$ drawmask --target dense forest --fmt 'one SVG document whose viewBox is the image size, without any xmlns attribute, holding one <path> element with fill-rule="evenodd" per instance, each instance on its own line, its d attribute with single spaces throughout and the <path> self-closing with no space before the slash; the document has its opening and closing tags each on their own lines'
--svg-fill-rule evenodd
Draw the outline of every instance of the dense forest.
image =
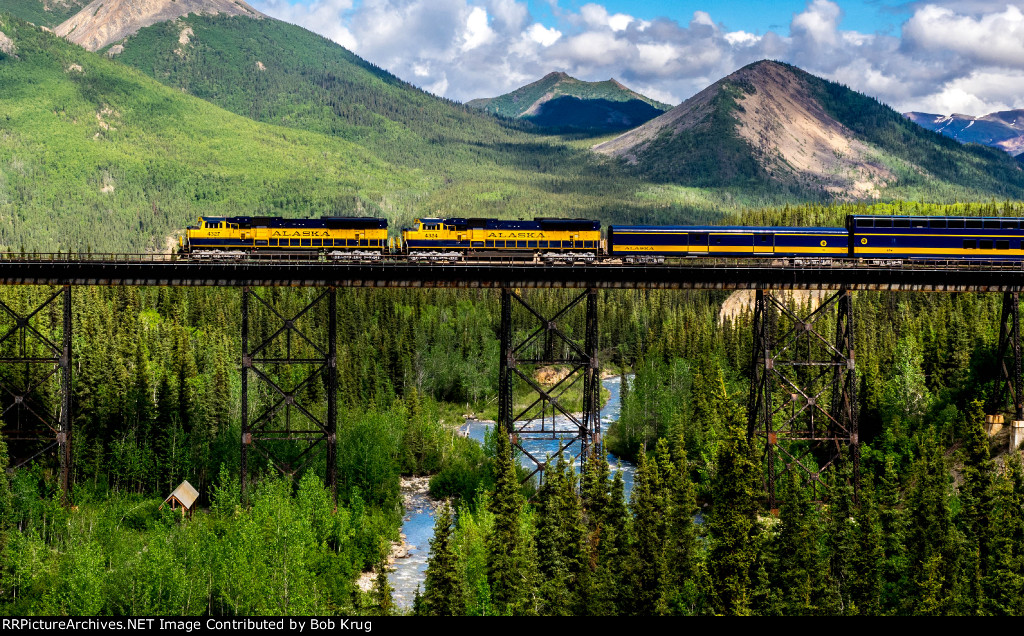
<svg viewBox="0 0 1024 636">
<path fill-rule="evenodd" d="M 990 397 L 1001 297 L 995 294 L 854 293 L 862 478 L 856 499 L 848 462 L 827 473 L 826 498 L 813 502 L 805 480 L 784 478 L 778 485 L 779 510 L 766 510 L 761 448 L 745 434 L 752 338 L 749 312 L 722 313 L 729 292 L 607 291 L 599 292 L 601 361 L 606 371 L 636 374 L 623 396 L 622 417 L 604 439 L 608 448 L 639 463 L 628 501 L 620 478 L 609 479 L 607 463 L 590 458 L 582 484 L 564 457 L 539 484 L 523 484 L 506 436 L 492 435 L 483 446 L 455 434 L 465 412 L 493 413 L 497 386 L 499 302 L 495 291 L 338 290 L 339 436 L 337 505 L 323 484 L 323 453 L 302 473 L 286 477 L 258 461 L 247 502 L 239 494 L 241 292 L 232 289 L 80 288 L 74 289 L 73 508 L 62 507 L 52 455 L 0 477 L 0 612 L 7 614 L 282 614 L 395 612 L 384 576 L 368 595 L 353 584 L 362 571 L 386 572 L 384 560 L 400 524 L 399 476 L 431 475 L 431 494 L 451 502 L 438 516 L 428 572 L 415 614 L 1021 614 L 1024 597 L 1024 472 L 1003 438 L 985 436 L 983 403 Z M 729 222 L 825 223 L 842 216 L 848 208 L 802 206 L 745 214 Z M 183 478 L 200 490 L 199 512 L 187 520 L 159 504 Z M 296 314 L 317 291 L 275 288 L 256 292 L 284 314 Z M 1021 214 L 1018 204 L 941 207 L 902 206 L 905 213 Z M 39 305 L 46 289 L 4 288 L 0 300 L 20 312 Z M 301 325 L 314 340 L 325 333 L 326 311 L 320 303 Z M 278 328 L 268 313 L 250 315 L 254 341 Z M 527 297 L 542 309 L 564 301 L 563 292 L 536 290 Z M 309 383 L 301 397 L 323 412 L 325 383 Z M 11 440 L 0 454 L 4 465 L 24 457 L 23 443 Z M 59 330 L 59 310 L 33 319 L 45 334 Z M 4 364 L 0 384 L 16 386 L 23 369 Z M 250 387 L 251 414 L 271 398 L 265 389 Z M 283 366 L 266 371 L 284 385 L 302 378 Z M 5 414 L 5 437 L 19 429 L 18 408 Z M 39 385 L 38 401 L 54 404 L 53 381 Z M 21 345 L 5 341 L 5 357 Z"/>
<path fill-rule="evenodd" d="M 323 487 L 327 455 L 317 448 L 307 469 L 283 476 L 258 455 L 245 497 L 240 486 L 242 293 L 234 289 L 74 288 L 71 492 L 61 493 L 52 452 L 21 465 L 36 449 L 19 437 L 34 420 L 10 387 L 31 387 L 32 403 L 54 414 L 59 380 L 41 367 L 0 363 L 0 615 L 383 614 L 397 612 L 388 589 L 386 557 L 402 522 L 400 478 L 429 475 L 431 495 L 442 500 L 424 587 L 411 612 L 425 615 L 1024 614 L 1024 468 L 1003 437 L 986 438 L 983 405 L 991 398 L 1001 296 L 857 292 L 853 297 L 861 441 L 859 485 L 847 459 L 827 472 L 821 500 L 795 470 L 778 484 L 778 510 L 765 501 L 763 449 L 746 435 L 752 340 L 750 312 L 729 292 L 603 291 L 598 295 L 601 369 L 634 376 L 622 393 L 621 419 L 604 435 L 606 448 L 639 465 L 631 497 L 603 460 L 591 457 L 581 479 L 561 457 L 541 482 L 525 482 L 506 435 L 492 435 L 482 446 L 455 431 L 467 413 L 493 417 L 497 409 L 499 302 L 495 290 L 337 290 L 338 490 Z M 499 120 L 424 93 L 317 36 L 283 23 L 191 16 L 192 43 L 179 52 L 180 23 L 151 26 L 130 40 L 119 62 L 85 51 L 4 13 L 0 25 L 15 47 L 0 62 L 0 250 L 171 251 L 174 234 L 200 214 L 381 215 L 395 227 L 422 213 L 493 216 L 582 216 L 620 223 L 718 222 L 732 224 L 841 226 L 847 213 L 1024 215 L 1020 202 L 935 204 L 902 202 L 784 205 L 788 201 L 822 197 L 771 183 L 730 128 L 741 84 L 720 93 L 708 130 L 655 141 L 646 164 L 634 168 L 590 154 L 591 137 L 542 135 L 528 124 Z M 894 156 L 905 196 L 953 201 L 1018 195 L 1017 167 L 991 151 L 911 134 L 904 121 L 838 86 L 805 77 L 826 110 Z M 328 390 L 323 377 L 273 363 L 262 370 L 322 419 Z M 256 291 L 269 304 L 293 316 L 320 292 L 277 288 Z M 0 301 L 25 316 L 53 292 L 48 289 L 3 287 Z M 198 510 L 188 519 L 160 504 L 184 478 L 198 488 Z M 46 353 L 38 339 L 1 337 L 0 359 Z M 59 341 L 61 307 L 56 303 L 32 317 L 38 334 Z M 303 332 L 323 342 L 328 321 L 324 304 L 302 317 Z M 268 338 L 279 326 L 271 311 L 251 313 L 251 339 Z M 275 399 L 266 383 L 249 382 L 250 418 Z M 524 291 L 531 303 L 548 310 L 569 297 L 561 291 Z M 312 354 L 311 342 L 273 343 L 267 353 Z M 304 448 L 279 442 L 272 449 L 293 459 Z M 373 592 L 360 591 L 355 579 L 376 572 Z M 785 301 L 804 311 L 814 298 L 792 294 Z M 0 311 L 0 334 L 10 334 L 17 321 Z M 924 165 L 937 182 L 907 166 Z"/>
</svg>

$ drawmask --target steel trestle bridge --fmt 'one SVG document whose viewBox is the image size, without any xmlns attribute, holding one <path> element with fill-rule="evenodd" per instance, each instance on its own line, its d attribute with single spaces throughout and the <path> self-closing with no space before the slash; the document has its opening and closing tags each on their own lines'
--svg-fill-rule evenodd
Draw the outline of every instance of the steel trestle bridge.
<svg viewBox="0 0 1024 636">
<path fill-rule="evenodd" d="M 755 290 L 747 433 L 761 445 L 765 457 L 764 480 L 769 506 L 775 507 L 775 483 L 787 471 L 798 471 L 817 490 L 826 471 L 842 456 L 852 459 L 855 493 L 859 466 L 854 328 L 852 290 L 1002 293 L 1003 305 L 992 399 L 985 412 L 997 414 L 1010 404 L 1014 427 L 1011 439 L 1024 438 L 1024 391 L 1019 302 L 1024 285 L 1024 262 L 863 260 L 854 259 L 688 258 L 661 264 L 628 264 L 617 260 L 553 264 L 506 257 L 476 258 L 456 263 L 415 261 L 402 257 L 366 262 L 333 261 L 297 255 L 202 259 L 160 254 L 0 254 L 0 285 L 36 285 L 62 288 L 40 305 L 19 311 L 0 302 L 0 364 L 15 370 L 0 382 L 4 437 L 27 448 L 11 462 L 15 467 L 56 448 L 62 489 L 70 493 L 72 288 L 78 286 L 127 286 L 240 287 L 243 294 L 240 363 L 242 378 L 241 479 L 244 493 L 250 481 L 250 455 L 257 451 L 282 473 L 293 474 L 307 466 L 319 445 L 327 449 L 326 485 L 336 489 L 337 393 L 337 288 L 471 288 L 500 290 L 499 426 L 522 451 L 521 440 L 552 436 L 567 453 L 600 453 L 598 289 Z M 315 287 L 324 290 L 297 310 L 284 311 L 260 287 Z M 576 289 L 560 307 L 545 314 L 521 293 L 525 289 Z M 836 290 L 816 308 L 795 307 L 779 290 Z M 295 386 L 284 384 L 274 370 L 290 364 L 305 370 Z M 325 387 L 326 411 L 303 402 L 313 385 Z M 563 369 L 553 383 L 539 383 L 533 372 L 542 367 Z M 552 429 L 547 423 L 556 414 L 570 422 L 570 431 Z M 41 385 L 57 383 L 49 393 L 52 404 L 38 404 Z M 541 476 L 549 459 L 528 455 Z M 250 326 L 276 324 L 268 332 L 254 333 Z M 267 317 L 250 325 L 252 311 Z M 298 450 L 282 454 L 289 443 Z"/>
<path fill-rule="evenodd" d="M 962 260 L 867 262 L 856 259 L 827 259 L 781 260 L 774 258 L 690 258 L 664 264 L 627 264 L 605 261 L 590 263 L 550 264 L 506 257 L 479 258 L 457 263 L 417 262 L 396 257 L 376 262 L 339 262 L 285 256 L 272 258 L 256 257 L 216 260 L 187 259 L 163 254 L 34 254 L 0 254 L 0 284 L 11 285 L 260 286 L 366 287 L 421 288 L 443 287 L 476 288 L 707 289 L 832 289 L 910 291 L 995 292 L 1018 291 L 1024 288 L 1024 262 L 975 262 Z"/>
</svg>

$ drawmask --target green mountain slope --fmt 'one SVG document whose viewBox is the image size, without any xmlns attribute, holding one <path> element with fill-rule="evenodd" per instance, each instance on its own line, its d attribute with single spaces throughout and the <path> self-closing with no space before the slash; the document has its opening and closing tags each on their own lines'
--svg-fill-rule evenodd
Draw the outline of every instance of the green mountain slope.
<svg viewBox="0 0 1024 636">
<path fill-rule="evenodd" d="M 537 81 L 498 97 L 472 100 L 466 105 L 503 117 L 525 119 L 541 126 L 595 130 L 621 130 L 637 126 L 669 110 L 671 106 L 651 99 L 629 89 L 613 79 L 601 82 L 581 81 L 562 72 L 554 72 Z"/>
<path fill-rule="evenodd" d="M 51 250 L 93 250 L 164 249 L 167 237 L 202 214 L 348 214 L 362 210 L 380 214 L 394 205 L 408 205 L 410 200 L 433 187 L 431 180 L 412 170 L 397 170 L 353 144 L 337 138 L 254 122 L 162 85 L 141 74 L 0 13 L 0 29 L 14 41 L 17 56 L 0 56 L 0 229 L 0 248 Z"/>
<path fill-rule="evenodd" d="M 1006 154 L 990 148 L 962 146 L 954 141 L 920 128 L 892 109 L 871 98 L 788 65 L 765 61 L 752 64 L 721 80 L 665 114 L 636 129 L 595 147 L 598 152 L 624 158 L 640 174 L 657 181 L 705 187 L 745 184 L 750 188 L 769 191 L 782 187 L 801 197 L 853 199 L 905 197 L 932 201 L 1024 197 L 1024 171 Z"/>
<path fill-rule="evenodd" d="M 523 130 L 529 128 L 424 92 L 364 60 L 331 41 L 299 27 L 271 19 L 253 20 L 241 17 L 191 15 L 174 22 L 149 26 L 126 40 L 117 61 L 132 66 L 162 82 L 252 119 L 334 136 L 356 143 L 393 165 L 419 170 L 437 180 L 438 187 L 416 199 L 415 206 L 394 211 L 403 222 L 417 215 L 528 217 L 540 215 L 594 217 L 607 221 L 639 218 L 676 220 L 717 218 L 725 199 L 729 206 L 757 202 L 739 191 L 720 194 L 652 187 L 643 179 L 588 151 L 585 145 Z M 187 45 L 179 41 L 184 30 L 190 29 Z"/>
<path fill-rule="evenodd" d="M 8 13 L 15 17 L 32 23 L 36 25 L 51 28 L 55 27 L 80 11 L 91 0 L 3 0 L 0 10 Z"/>
<path fill-rule="evenodd" d="M 367 103 L 353 105 L 363 123 L 353 123 L 327 111 L 323 118 L 298 116 L 316 106 L 298 99 L 292 111 L 286 99 L 267 88 L 263 93 L 283 110 L 296 117 L 280 117 L 289 127 L 254 122 L 162 84 L 114 60 L 86 51 L 16 19 L 0 14 L 0 29 L 14 40 L 18 56 L 0 58 L 0 237 L 0 248 L 125 250 L 150 249 L 165 251 L 167 238 L 202 214 L 282 214 L 288 216 L 362 213 L 386 216 L 395 228 L 420 215 L 521 217 L 582 216 L 610 222 L 707 221 L 720 217 L 722 196 L 717 193 L 651 185 L 579 146 L 554 138 L 537 137 L 500 124 L 489 116 L 419 92 L 424 116 L 418 120 L 414 103 L 389 99 L 388 90 L 413 91 L 384 73 L 370 81 L 380 110 L 407 117 L 408 126 L 372 111 L 372 92 L 362 94 Z M 729 209 L 753 201 L 740 192 L 728 192 Z M 231 66 L 213 66 L 209 73 L 225 72 L 225 88 L 235 76 Z M 301 123 L 333 125 L 326 133 L 298 128 Z M 367 64 L 362 78 L 376 76 Z M 458 122 L 483 122 L 459 127 Z"/>
<path fill-rule="evenodd" d="M 136 68 L 162 82 L 250 118 L 328 134 L 359 143 L 393 161 L 417 165 L 449 157 L 451 153 L 474 156 L 486 145 L 507 144 L 528 138 L 482 114 L 424 92 L 369 63 L 326 38 L 290 24 L 271 19 L 255 20 L 239 17 L 191 15 L 183 19 L 147 27 L 126 40 L 117 60 Z M 185 28 L 192 30 L 186 45 L 179 41 Z"/>
</svg>

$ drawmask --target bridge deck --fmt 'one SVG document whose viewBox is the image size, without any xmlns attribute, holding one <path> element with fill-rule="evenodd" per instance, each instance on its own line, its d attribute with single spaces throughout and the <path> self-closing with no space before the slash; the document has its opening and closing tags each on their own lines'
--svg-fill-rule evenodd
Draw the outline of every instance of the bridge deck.
<svg viewBox="0 0 1024 636">
<path fill-rule="evenodd" d="M 784 264 L 774 259 L 729 259 L 697 258 L 669 264 L 632 265 L 608 262 L 551 265 L 501 258 L 447 264 L 415 262 L 397 259 L 374 263 L 349 263 L 295 258 L 275 259 L 248 258 L 218 261 L 187 260 L 171 255 L 147 254 L 0 254 L 0 284 L 50 285 L 221 286 L 278 286 L 432 288 L 438 287 L 501 288 L 712 289 L 834 289 L 842 286 L 858 290 L 1003 292 L 1024 290 L 1024 263 L 945 261 L 872 264 L 851 259 Z"/>
</svg>

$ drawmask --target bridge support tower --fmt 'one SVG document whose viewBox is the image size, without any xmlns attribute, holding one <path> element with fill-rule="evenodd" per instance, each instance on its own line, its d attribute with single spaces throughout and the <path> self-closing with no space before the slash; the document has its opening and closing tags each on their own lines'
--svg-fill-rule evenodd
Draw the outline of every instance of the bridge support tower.
<svg viewBox="0 0 1024 636">
<path fill-rule="evenodd" d="M 600 393 L 600 373 L 598 360 L 597 289 L 590 288 L 572 296 L 566 303 L 540 308 L 540 302 L 531 303 L 517 290 L 503 288 L 501 295 L 501 356 L 499 368 L 499 433 L 510 435 L 513 446 L 528 458 L 532 468 L 527 480 L 540 472 L 541 479 L 550 461 L 560 452 L 566 453 L 582 462 L 589 451 L 601 452 Z M 527 440 L 552 440 L 550 453 L 544 456 L 526 449 L 522 443 Z M 545 378 L 537 372 L 542 369 L 548 372 Z"/>
<path fill-rule="evenodd" d="M 1013 425 L 1019 429 L 1024 418 L 1024 383 L 1022 383 L 1022 354 L 1020 320 L 1020 291 L 1008 291 L 1003 293 L 999 339 L 997 347 L 996 370 L 989 402 L 986 406 L 986 430 L 992 435 L 1003 426 L 1003 410 L 1009 401 L 1012 409 Z"/>
<path fill-rule="evenodd" d="M 337 496 L 337 396 L 338 390 L 336 340 L 337 303 L 335 287 L 320 292 L 310 301 L 294 309 L 294 314 L 275 304 L 272 292 L 257 293 L 253 288 L 243 287 L 242 293 L 241 462 L 241 488 L 244 499 L 252 479 L 250 472 L 251 450 L 257 451 L 282 474 L 294 475 L 308 465 L 314 455 L 311 451 L 322 444 L 326 449 L 325 485 Z M 253 338 L 251 319 L 253 312 L 260 316 L 256 323 L 261 332 Z M 250 400 L 255 408 L 256 416 L 250 417 Z M 287 304 L 279 300 L 277 305 Z"/>
<path fill-rule="evenodd" d="M 748 435 L 762 445 L 764 454 L 765 485 L 769 508 L 776 508 L 776 482 L 790 471 L 799 471 L 812 489 L 812 497 L 817 501 L 824 497 L 822 476 L 844 453 L 852 465 L 854 496 L 858 493 L 860 467 L 852 302 L 850 291 L 844 288 L 828 297 L 815 309 L 806 311 L 788 306 L 779 296 L 769 291 L 757 290 L 754 317 L 754 341 L 751 364 L 751 389 L 748 407 Z"/>
<path fill-rule="evenodd" d="M 0 300 L 0 364 L 5 368 L 0 377 L 0 404 L 3 420 L 3 437 L 8 446 L 11 469 L 22 466 L 53 449 L 57 451 L 59 467 L 59 484 L 65 506 L 70 504 L 72 480 L 71 354 L 72 321 L 71 286 L 64 286 L 45 296 L 41 303 L 27 308 L 23 313 Z"/>
</svg>

